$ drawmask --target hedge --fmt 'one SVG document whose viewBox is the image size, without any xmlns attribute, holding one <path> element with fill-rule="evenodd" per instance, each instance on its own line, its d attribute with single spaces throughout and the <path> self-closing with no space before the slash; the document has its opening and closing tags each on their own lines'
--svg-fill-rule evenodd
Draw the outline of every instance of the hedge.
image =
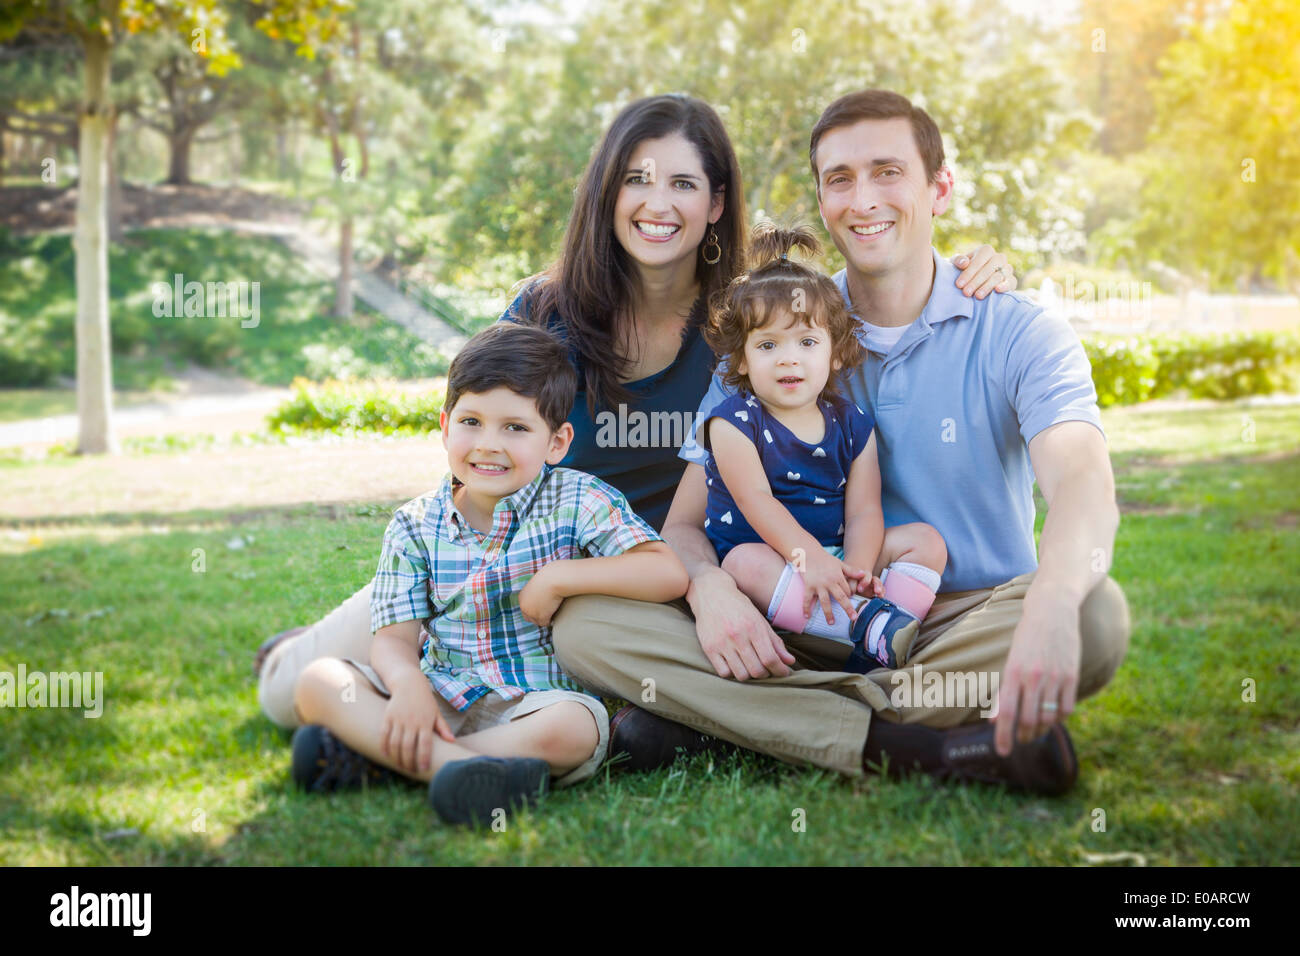
<svg viewBox="0 0 1300 956">
<path fill-rule="evenodd" d="M 372 431 L 384 433 L 407 432 L 425 432 L 437 430 L 444 396 L 441 391 L 434 393 L 402 393 L 380 382 L 348 382 L 330 381 L 318 384 L 295 378 L 293 395 L 267 418 L 272 432 L 307 431 Z"/>
<path fill-rule="evenodd" d="M 1181 334 L 1134 337 L 1094 337 L 1083 340 L 1101 406 L 1124 405 L 1180 394 L 1188 398 L 1225 399 L 1295 390 L 1300 371 L 1300 337 L 1294 333 L 1255 332 L 1212 335 Z"/>
</svg>

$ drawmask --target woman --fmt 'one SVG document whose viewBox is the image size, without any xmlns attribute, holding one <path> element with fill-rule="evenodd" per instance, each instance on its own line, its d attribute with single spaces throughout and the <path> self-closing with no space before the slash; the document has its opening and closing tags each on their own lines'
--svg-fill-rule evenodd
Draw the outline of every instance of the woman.
<svg viewBox="0 0 1300 956">
<path fill-rule="evenodd" d="M 740 172 L 730 140 L 716 111 L 700 100 L 675 94 L 637 100 L 621 111 L 597 147 L 582 177 L 559 259 L 550 269 L 528 281 L 502 319 L 545 324 L 566 339 L 581 382 L 570 420 L 576 436 L 562 465 L 590 472 L 617 487 L 641 516 L 661 530 L 685 463 L 677 456 L 681 435 L 673 443 L 653 439 L 644 426 L 650 422 L 691 421 L 712 375 L 713 355 L 699 332 L 708 295 L 729 283 L 743 268 L 746 227 Z M 369 660 L 369 584 L 317 624 L 277 634 L 258 650 L 259 700 L 268 717 L 283 727 L 296 726 L 293 698 L 297 678 L 311 661 L 324 656 Z M 966 295 L 1014 289 L 1015 278 L 1000 280 L 1007 260 L 986 246 L 965 258 Z"/>
</svg>

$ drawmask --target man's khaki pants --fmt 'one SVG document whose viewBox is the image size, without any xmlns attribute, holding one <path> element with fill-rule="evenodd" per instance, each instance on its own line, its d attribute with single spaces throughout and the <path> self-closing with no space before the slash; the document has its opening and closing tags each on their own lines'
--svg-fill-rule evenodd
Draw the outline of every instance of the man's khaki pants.
<svg viewBox="0 0 1300 956">
<path fill-rule="evenodd" d="M 989 687 L 1005 662 L 1033 572 L 994 588 L 939 594 L 898 670 L 879 669 L 865 675 L 840 672 L 850 648 L 818 637 L 778 632 L 798 662 L 792 675 L 743 682 L 719 677 L 700 648 L 692 618 L 684 601 L 657 604 L 593 595 L 566 599 L 554 621 L 554 643 L 562 668 L 594 692 L 624 698 L 652 712 L 710 734 L 793 763 L 810 763 L 850 775 L 863 775 L 863 750 L 873 712 L 888 720 L 943 728 L 978 720 L 984 705 L 965 691 L 972 683 L 949 682 L 959 693 L 923 696 L 914 679 L 918 672 L 974 676 L 973 684 Z M 1095 693 L 1111 679 L 1126 653 L 1130 628 L 1127 604 L 1119 586 L 1108 577 L 1089 593 L 1080 610 L 1081 655 L 1078 700 Z M 915 689 L 911 696 L 897 694 L 909 681 Z"/>
<path fill-rule="evenodd" d="M 902 687 L 897 676 L 929 673 L 985 676 L 985 687 L 992 687 L 991 675 L 1000 675 L 1033 572 L 994 588 L 939 594 L 898 670 L 880 669 L 863 676 L 838 670 L 848 658 L 848 646 L 808 635 L 779 632 L 798 662 L 791 676 L 741 682 L 719 677 L 700 649 L 692 617 L 684 601 L 660 604 L 594 595 L 566 599 L 555 619 L 553 638 L 562 668 L 594 692 L 626 699 L 655 713 L 705 732 L 792 763 L 810 763 L 851 775 L 863 775 L 862 753 L 873 712 L 888 720 L 942 728 L 978 720 L 984 704 L 964 693 L 964 700 L 944 698 L 936 705 L 913 686 L 914 694 L 897 707 L 891 700 Z M 292 694 L 299 675 L 313 659 L 331 657 L 370 661 L 369 607 L 371 588 L 369 583 L 316 625 L 275 648 L 262 667 L 258 699 L 267 716 L 282 727 L 296 726 Z M 1110 680 L 1126 653 L 1130 628 L 1127 604 L 1119 586 L 1108 577 L 1087 596 L 1080 610 L 1081 655 L 1078 700 L 1095 693 Z"/>
</svg>

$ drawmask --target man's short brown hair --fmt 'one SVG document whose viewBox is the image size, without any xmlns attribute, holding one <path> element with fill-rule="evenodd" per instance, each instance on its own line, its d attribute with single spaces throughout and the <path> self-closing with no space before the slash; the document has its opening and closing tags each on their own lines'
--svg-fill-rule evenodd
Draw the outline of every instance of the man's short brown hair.
<svg viewBox="0 0 1300 956">
<path fill-rule="evenodd" d="M 926 111 L 913 105 L 905 96 L 887 90 L 871 89 L 842 96 L 829 105 L 821 115 L 811 134 L 809 150 L 810 165 L 819 196 L 820 180 L 815 152 L 823 135 L 832 129 L 852 125 L 864 120 L 903 118 L 910 120 L 914 140 L 925 167 L 927 183 L 934 183 L 939 168 L 944 164 L 944 151 L 942 139 L 938 126 Z"/>
</svg>

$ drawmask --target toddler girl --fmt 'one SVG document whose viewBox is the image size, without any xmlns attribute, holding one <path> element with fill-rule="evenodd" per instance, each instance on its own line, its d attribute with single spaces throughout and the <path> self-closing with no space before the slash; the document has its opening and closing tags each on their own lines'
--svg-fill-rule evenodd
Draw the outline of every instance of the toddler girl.
<svg viewBox="0 0 1300 956">
<path fill-rule="evenodd" d="M 700 426 L 700 441 L 711 454 L 706 466 L 708 499 L 705 529 L 724 567 L 774 625 L 798 633 L 813 634 L 853 645 L 846 670 L 863 673 L 878 667 L 899 667 L 932 603 L 947 559 L 943 540 L 930 525 L 915 523 L 885 530 L 881 508 L 880 477 L 872 419 L 835 389 L 835 374 L 860 364 L 866 356 L 838 289 L 828 277 L 788 258 L 794 247 L 816 256 L 821 246 L 808 227 L 782 229 L 767 223 L 756 228 L 751 241 L 751 268 L 714 297 L 704 335 L 715 352 L 725 360 L 724 381 L 738 391 L 718 405 Z"/>
</svg>

